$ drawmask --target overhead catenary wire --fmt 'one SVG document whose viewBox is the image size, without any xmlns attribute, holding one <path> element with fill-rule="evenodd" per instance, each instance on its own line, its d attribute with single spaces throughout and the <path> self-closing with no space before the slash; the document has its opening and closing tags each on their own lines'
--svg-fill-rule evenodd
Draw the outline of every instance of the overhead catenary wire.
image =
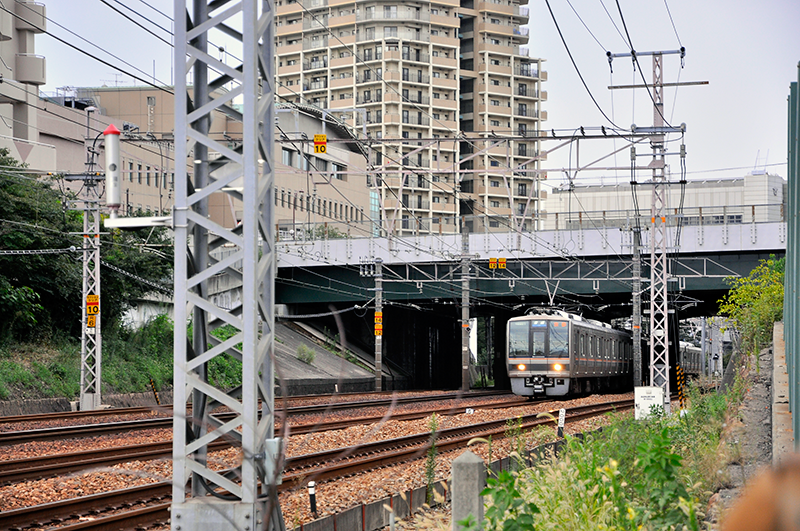
<svg viewBox="0 0 800 531">
<path fill-rule="evenodd" d="M 166 84 L 159 86 L 148 80 L 130 73 L 119 67 L 92 54 L 76 45 L 69 42 L 62 38 L 57 36 L 43 28 L 37 26 L 31 22 L 24 19 L 19 15 L 1 5 L 0 10 L 4 11 L 17 19 L 22 20 L 34 27 L 38 31 L 46 34 L 58 41 L 91 58 L 113 69 L 131 76 L 133 78 L 157 89 L 172 94 L 174 92 L 166 88 Z M 95 47 L 102 50 L 102 48 L 48 18 L 45 19 Z M 143 71 L 110 53 L 106 52 L 111 56 L 140 72 L 144 72 Z M 32 10 L 32 8 L 24 3 L 20 3 L 27 9 Z"/>
<path fill-rule="evenodd" d="M 594 104 L 606 120 L 614 127 L 621 130 L 622 128 L 613 122 L 603 110 L 595 98 L 588 86 L 567 44 L 564 36 L 560 28 L 550 5 L 549 0 L 545 0 L 549 12 L 562 42 L 573 65 L 583 85 Z"/>
</svg>

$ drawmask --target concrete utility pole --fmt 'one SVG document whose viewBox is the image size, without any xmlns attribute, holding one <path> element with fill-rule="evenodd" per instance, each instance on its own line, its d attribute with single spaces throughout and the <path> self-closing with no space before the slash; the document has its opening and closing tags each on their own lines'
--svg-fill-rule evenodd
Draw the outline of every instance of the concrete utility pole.
<svg viewBox="0 0 800 531">
<path fill-rule="evenodd" d="M 175 384 L 173 438 L 173 496 L 171 524 L 173 530 L 259 529 L 268 531 L 284 529 L 277 493 L 281 469 L 281 443 L 274 433 L 274 281 L 275 277 L 274 218 L 274 5 L 272 1 L 244 0 L 224 7 L 212 0 L 175 0 L 175 63 L 183 74 L 175 77 L 175 204 L 174 208 L 175 250 Z M 228 193 L 243 204 L 242 222 L 234 228 L 222 227 L 207 219 L 208 197 L 214 192 Z M 218 472 L 205 462 L 208 445 L 223 438 L 239 442 L 241 465 L 231 474 Z M 221 389 L 208 381 L 206 367 L 215 357 L 242 361 L 241 387 L 233 390 Z M 242 283 L 242 303 L 231 308 L 210 298 L 205 287 L 209 278 L 224 274 Z M 236 150 L 209 135 L 212 114 L 219 113 L 242 123 L 242 145 Z M 241 59 L 239 66 L 226 64 L 207 53 L 210 33 L 225 34 Z M 223 342 L 209 333 L 224 324 L 236 329 L 235 334 Z M 212 415 L 215 408 L 226 405 L 236 416 L 224 423 Z M 219 259 L 211 253 L 224 245 L 231 253 Z M 187 332 L 190 320 L 193 328 L 191 342 Z M 186 166 L 193 161 L 194 171 L 190 176 Z M 185 494 L 191 480 L 192 498 Z M 192 408 L 191 417 L 187 416 L 190 396 Z"/>
</svg>

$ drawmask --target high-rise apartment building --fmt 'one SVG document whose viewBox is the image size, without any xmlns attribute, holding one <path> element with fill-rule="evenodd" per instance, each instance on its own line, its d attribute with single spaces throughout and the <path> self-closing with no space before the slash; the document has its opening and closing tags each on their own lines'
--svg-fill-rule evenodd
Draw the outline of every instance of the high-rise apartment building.
<svg viewBox="0 0 800 531">
<path fill-rule="evenodd" d="M 334 113 L 363 134 L 370 150 L 369 183 L 379 188 L 383 231 L 395 234 L 458 232 L 462 218 L 466 230 L 508 230 L 511 225 L 531 231 L 541 198 L 538 183 L 540 122 L 547 117 L 539 107 L 546 96 L 540 84 L 547 77 L 541 69 L 542 60 L 529 57 L 523 45 L 527 43 L 527 9 L 517 0 L 421 0 L 405 2 L 394 0 L 276 0 L 277 92 L 281 100 L 310 104 Z"/>
</svg>

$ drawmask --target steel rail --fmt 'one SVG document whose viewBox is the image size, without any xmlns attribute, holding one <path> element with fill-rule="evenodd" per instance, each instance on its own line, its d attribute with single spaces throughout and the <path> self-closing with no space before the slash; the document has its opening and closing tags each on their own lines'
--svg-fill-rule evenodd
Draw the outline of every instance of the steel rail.
<svg viewBox="0 0 800 531">
<path fill-rule="evenodd" d="M 36 441 L 52 440 L 103 435 L 139 430 L 162 428 L 171 428 L 173 424 L 172 416 L 157 418 L 99 424 L 91 424 L 4 432 L 0 432 L 0 446 L 5 446 Z M 385 407 L 393 404 L 398 405 L 409 403 L 427 402 L 440 400 L 477 398 L 487 396 L 499 396 L 509 393 L 503 392 L 489 391 L 491 392 L 462 393 L 381 399 L 382 400 L 344 402 L 290 407 L 287 411 L 288 416 L 319 414 L 340 410 L 355 409 L 361 409 L 369 407 Z M 213 416 L 223 421 L 233 418 L 233 413 L 221 412 Z"/>
<path fill-rule="evenodd" d="M 150 500 L 165 500 L 171 495 L 171 482 L 166 481 L 153 484 L 24 508 L 0 513 L 0 529 L 25 529 L 29 527 L 42 527 L 51 522 L 61 523 L 85 515 L 92 515 L 95 519 L 59 527 L 65 531 L 84 530 L 116 531 L 166 522 L 169 518 L 169 502 L 103 517 L 100 513 L 119 509 L 120 506 L 128 506 Z M 430 442 L 430 433 L 362 445 L 351 455 L 345 455 L 341 449 L 287 459 L 280 492 L 300 488 L 307 480 L 325 481 L 420 458 L 425 454 Z M 506 431 L 506 419 L 440 431 L 436 444 L 438 450 L 444 452 L 465 446 L 471 438 L 502 434 Z M 633 399 L 578 407 L 567 410 L 566 421 L 570 422 L 612 411 L 632 409 Z M 538 413 L 521 417 L 523 429 L 554 422 L 549 418 L 540 418 Z M 315 462 L 318 468 L 310 468 Z M 321 468 L 319 463 L 328 463 Z"/>
<path fill-rule="evenodd" d="M 125 462 L 157 459 L 172 457 L 172 441 L 168 440 L 141 444 L 104 448 L 14 460 L 0 461 L 0 485 L 21 481 L 53 476 L 107 466 Z M 423 418 L 434 412 L 445 415 L 457 413 L 468 407 L 480 407 L 484 409 L 495 409 L 519 406 L 531 403 L 524 400 L 514 399 L 506 402 L 482 405 L 468 404 L 407 413 L 394 414 L 389 417 L 380 416 L 362 417 L 338 421 L 313 423 L 290 426 L 289 431 L 290 435 L 297 435 L 342 429 L 352 426 L 379 422 L 385 418 L 389 420 L 404 421 Z M 208 448 L 212 451 L 222 450 L 234 444 L 219 441 Z"/>
</svg>

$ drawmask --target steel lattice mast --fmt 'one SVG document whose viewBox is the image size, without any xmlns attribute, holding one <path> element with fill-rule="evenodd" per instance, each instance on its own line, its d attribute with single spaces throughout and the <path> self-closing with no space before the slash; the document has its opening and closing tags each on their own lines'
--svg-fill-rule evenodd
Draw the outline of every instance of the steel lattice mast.
<svg viewBox="0 0 800 531">
<path fill-rule="evenodd" d="M 101 404 L 101 371 L 102 349 L 100 313 L 100 269 L 101 265 L 100 250 L 100 199 L 96 196 L 97 188 L 93 181 L 87 181 L 88 195 L 95 195 L 84 200 L 83 221 L 83 243 L 82 292 L 83 296 L 82 307 L 82 336 L 80 386 L 80 411 L 99 409 Z"/>
<path fill-rule="evenodd" d="M 668 186 L 665 175 L 664 146 L 665 134 L 656 134 L 650 139 L 653 152 L 653 181 L 651 211 L 651 251 L 650 270 L 651 274 L 650 293 L 651 302 L 650 307 L 650 381 L 652 385 L 661 387 L 664 391 L 664 410 L 667 415 L 670 411 L 669 322 L 667 250 L 668 228 L 666 218 Z M 653 71 L 653 83 L 652 92 L 654 107 L 654 131 L 658 132 L 664 128 L 663 102 L 662 53 L 654 53 L 652 57 Z"/>
<path fill-rule="evenodd" d="M 279 475 L 280 443 L 274 436 L 274 369 L 273 365 L 275 260 L 273 224 L 274 63 L 274 15 L 272 2 L 259 0 L 223 1 L 175 0 L 175 62 L 176 66 L 175 121 L 176 192 L 174 218 L 176 248 L 175 269 L 175 368 L 174 453 L 172 529 L 283 529 L 276 491 Z M 229 193 L 244 204 L 241 224 L 234 228 L 223 227 L 207 219 L 207 198 L 215 192 Z M 223 474 L 211 469 L 206 462 L 207 445 L 224 437 L 241 443 L 241 464 L 233 473 Z M 219 356 L 242 360 L 242 386 L 229 392 L 207 382 L 205 365 Z M 242 283 L 242 302 L 233 308 L 223 307 L 211 300 L 205 287 L 211 277 L 225 274 Z M 212 115 L 221 113 L 242 123 L 242 144 L 237 150 L 208 136 Z M 242 48 L 228 57 L 242 57 L 240 65 L 232 66 L 207 54 L 207 44 L 212 39 L 235 40 Z M 238 415 L 224 424 L 210 416 L 214 408 L 225 405 Z M 211 330 L 224 324 L 236 329 L 236 333 L 224 342 L 209 334 Z M 225 245 L 226 256 L 216 259 L 211 252 Z M 191 396 L 192 418 L 187 418 L 187 402 Z M 191 480 L 193 498 L 187 499 L 186 488 Z M 191 342 L 187 331 L 191 320 L 193 332 Z M 194 161 L 191 175 L 186 164 Z M 219 155 L 210 161 L 209 152 Z M 190 74 L 194 86 L 186 82 Z"/>
</svg>

